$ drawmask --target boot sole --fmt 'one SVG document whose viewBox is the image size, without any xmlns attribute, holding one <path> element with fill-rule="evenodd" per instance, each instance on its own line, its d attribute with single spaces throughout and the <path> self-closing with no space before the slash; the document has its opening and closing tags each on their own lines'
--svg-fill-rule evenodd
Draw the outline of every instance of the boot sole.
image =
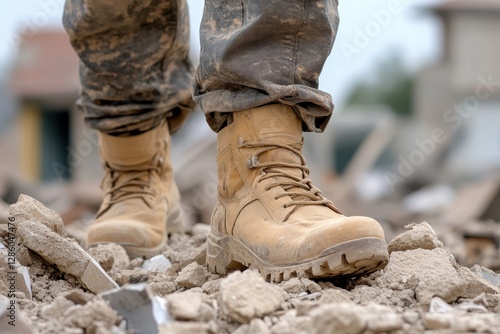
<svg viewBox="0 0 500 334">
<path fill-rule="evenodd" d="M 240 241 L 231 236 L 225 236 L 218 238 L 212 232 L 208 238 L 207 261 L 208 267 L 211 272 L 224 275 L 231 271 L 249 268 L 257 269 L 268 281 L 279 282 L 295 277 L 317 278 L 336 277 L 351 277 L 369 273 L 384 268 L 388 262 L 389 258 L 386 241 L 378 238 L 362 238 L 339 244 L 324 251 L 316 258 L 286 265 L 275 265 L 267 263 L 260 258 Z"/>
<path fill-rule="evenodd" d="M 113 242 L 120 245 L 126 250 L 126 251 L 130 259 L 141 258 L 150 258 L 154 256 L 159 255 L 164 249 L 166 245 L 167 241 L 167 235 L 165 235 L 161 242 L 158 246 L 152 247 L 140 247 L 129 244 L 122 243 L 118 242 Z M 181 206 L 179 205 L 173 209 L 168 216 L 165 223 L 167 227 L 170 226 L 183 226 L 184 222 L 184 214 Z M 106 244 L 112 242 L 98 242 L 98 243 L 89 244 L 89 248 L 95 246 L 99 244 Z"/>
</svg>

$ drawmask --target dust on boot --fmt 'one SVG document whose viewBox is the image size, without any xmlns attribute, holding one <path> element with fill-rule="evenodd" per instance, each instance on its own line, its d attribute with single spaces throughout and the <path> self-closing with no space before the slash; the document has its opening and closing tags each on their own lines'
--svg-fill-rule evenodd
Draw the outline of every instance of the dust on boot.
<svg viewBox="0 0 500 334">
<path fill-rule="evenodd" d="M 181 229 L 182 224 L 182 215 L 179 192 L 173 178 L 173 172 L 169 157 L 171 141 L 167 123 L 163 122 L 160 126 L 139 135 L 124 137 L 116 137 L 99 132 L 100 150 L 101 158 L 105 172 L 101 185 L 104 194 L 104 198 L 95 220 L 89 229 L 87 240 L 88 246 L 104 243 L 116 243 L 122 245 L 127 251 L 131 258 L 140 257 L 149 257 L 159 254 L 165 245 L 167 238 L 167 227 L 169 231 Z"/>
<path fill-rule="evenodd" d="M 278 103 L 258 108 L 233 113 L 233 121 L 218 133 L 218 202 L 213 212 L 211 232 L 208 241 L 207 262 L 211 271 L 224 274 L 230 270 L 245 267 L 256 268 L 270 280 L 279 281 L 293 277 L 315 277 L 352 276 L 377 270 L 384 267 L 389 259 L 382 227 L 373 219 L 366 217 L 345 217 L 334 207 L 333 203 L 324 197 L 308 176 L 309 172 L 301 152 L 303 142 L 301 121 L 290 107 Z"/>
</svg>

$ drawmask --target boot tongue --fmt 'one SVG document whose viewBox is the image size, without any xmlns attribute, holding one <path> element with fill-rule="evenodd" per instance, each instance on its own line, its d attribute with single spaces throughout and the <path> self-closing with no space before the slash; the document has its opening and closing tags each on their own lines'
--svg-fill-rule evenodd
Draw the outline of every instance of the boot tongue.
<svg viewBox="0 0 500 334">
<path fill-rule="evenodd" d="M 252 114 L 254 129 L 258 141 L 265 143 L 265 142 L 291 146 L 301 152 L 302 134 L 302 122 L 296 115 L 292 108 L 284 105 L 273 105 L 265 108 L 252 110 Z M 271 162 L 301 165 L 301 156 L 289 150 L 281 148 L 276 148 L 259 155 L 259 162 Z M 292 175 L 299 179 L 303 179 L 302 170 L 299 168 L 292 168 L 276 167 L 269 170 L 269 172 L 278 170 L 284 174 Z M 282 176 L 275 176 L 276 182 L 284 182 L 291 181 L 290 177 Z M 293 188 L 288 191 L 305 191 L 304 189 L 298 188 Z M 308 198 L 298 196 L 294 198 L 299 200 Z"/>
<path fill-rule="evenodd" d="M 101 134 L 101 149 L 105 160 L 110 166 L 118 168 L 137 167 L 150 165 L 153 158 L 159 149 L 158 144 L 158 136 L 157 132 L 161 129 L 155 129 L 136 136 L 124 137 L 118 137 Z"/>
<path fill-rule="evenodd" d="M 284 144 L 300 143 L 302 140 L 302 123 L 295 113 L 292 108 L 284 105 L 273 105 L 262 108 L 253 109 L 252 114 L 254 129 L 258 139 L 263 141 L 278 142 Z"/>
</svg>

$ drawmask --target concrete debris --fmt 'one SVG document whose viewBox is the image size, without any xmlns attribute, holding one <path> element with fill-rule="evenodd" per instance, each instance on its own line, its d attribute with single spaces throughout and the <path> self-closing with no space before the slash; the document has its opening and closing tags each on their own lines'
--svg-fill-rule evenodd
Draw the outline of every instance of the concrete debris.
<svg viewBox="0 0 500 334">
<path fill-rule="evenodd" d="M 19 197 L 17 202 L 9 207 L 9 216 L 14 217 L 16 224 L 20 224 L 26 221 L 33 221 L 44 225 L 57 234 L 62 235 L 64 228 L 64 224 L 60 216 L 53 211 L 47 208 L 40 202 L 26 195 L 21 194 Z"/>
<path fill-rule="evenodd" d="M 223 313 L 232 319 L 241 323 L 246 323 L 250 322 L 252 318 L 258 317 L 258 318 L 277 310 L 287 298 L 286 292 L 278 286 L 267 284 L 261 276 L 255 271 L 248 270 L 244 272 L 234 272 L 221 282 L 220 291 L 220 301 Z"/>
<path fill-rule="evenodd" d="M 0 295 L 0 333 L 14 333 L 29 332 L 82 334 L 127 333 L 234 333 L 238 334 L 325 333 L 394 333 L 409 334 L 435 331 L 444 333 L 471 332 L 500 333 L 500 296 L 498 274 L 478 265 L 470 270 L 459 265 L 448 251 L 448 241 L 458 240 L 447 235 L 444 247 L 428 223 L 410 224 L 404 233 L 394 238 L 390 245 L 390 262 L 385 269 L 360 278 L 346 280 L 294 278 L 277 284 L 266 282 L 262 276 L 253 270 L 239 271 L 223 276 L 208 273 L 205 265 L 208 225 L 196 225 L 187 233 L 171 233 L 164 253 L 148 260 L 128 258 L 123 247 L 113 244 L 100 245 L 86 251 L 72 239 L 66 238 L 67 232 L 61 230 L 61 222 L 36 202 L 24 197 L 23 206 L 33 205 L 37 216 L 23 215 L 16 208 L 17 235 L 15 267 L 16 285 L 13 297 L 16 304 L 16 332 L 10 327 L 4 328 L 7 307 L 10 303 L 7 270 L 9 266 L 7 249 L 0 249 Z M 8 243 L 8 231 L 0 229 L 0 246 Z M 84 236 L 85 230 L 80 231 L 75 227 L 74 235 Z M 452 247 L 459 250 L 462 244 L 455 242 Z M 438 225 L 434 226 L 438 235 L 443 234 Z M 27 293 L 31 281 L 31 300 Z"/>
<path fill-rule="evenodd" d="M 498 274 L 487 268 L 477 265 L 476 265 L 471 268 L 472 272 L 476 274 L 483 279 L 489 282 L 493 285 L 499 288 L 500 288 L 500 274 Z"/>
<path fill-rule="evenodd" d="M 31 280 L 29 270 L 27 267 L 23 266 L 18 262 L 16 258 L 9 255 L 12 253 L 10 247 L 6 248 L 1 242 L 0 245 L 0 276 L 1 280 L 6 286 L 5 292 L 10 291 L 22 292 L 26 298 L 31 299 L 32 297 Z"/>
<path fill-rule="evenodd" d="M 440 313 L 444 314 L 445 313 L 449 313 L 453 312 L 453 307 L 438 297 L 434 297 L 431 301 L 429 307 L 429 312 L 432 313 Z"/>
<path fill-rule="evenodd" d="M 93 295 L 84 292 L 80 290 L 75 289 L 64 294 L 63 295 L 64 298 L 78 305 L 83 305 L 90 301 L 92 298 L 93 300 Z"/>
<path fill-rule="evenodd" d="M 150 334 L 154 334 L 158 333 L 159 325 L 164 324 L 170 321 L 169 315 L 165 307 L 165 300 L 153 294 L 146 284 L 139 284 L 135 285 L 129 285 L 125 286 L 121 289 L 111 291 L 101 294 L 101 297 L 108 302 L 111 307 L 127 320 L 127 328 L 133 330 L 138 333 Z"/>
<path fill-rule="evenodd" d="M 460 298 L 471 298 L 483 292 L 490 293 L 498 293 L 498 289 L 486 281 L 482 279 L 465 268 L 458 266 L 451 254 L 441 248 L 436 248 L 431 250 L 423 249 L 415 249 L 402 252 L 399 251 L 391 253 L 389 262 L 386 268 L 381 272 L 373 274 L 367 278 L 363 278 L 359 281 L 371 286 L 375 286 L 379 288 L 388 288 L 401 291 L 408 288 L 414 289 L 416 301 L 425 305 L 429 305 L 433 297 L 437 296 L 449 303 L 455 302 Z"/>
<path fill-rule="evenodd" d="M 172 264 L 169 259 L 168 259 L 163 255 L 159 255 L 155 256 L 145 261 L 142 267 L 144 269 L 153 272 L 162 272 L 166 270 L 172 266 Z"/>
<path fill-rule="evenodd" d="M 165 325 L 160 326 L 159 331 L 160 334 L 194 334 L 192 333 L 201 334 L 211 334 L 215 332 L 209 324 L 198 322 L 186 322 L 174 321 L 176 322 L 171 322 Z"/>
<path fill-rule="evenodd" d="M 16 309 L 15 299 L 10 299 L 0 294 L 0 333 L 5 334 L 29 334 L 33 333 L 33 327 L 29 320 L 26 316 L 24 312 Z"/>
<path fill-rule="evenodd" d="M 198 264 L 195 261 L 184 268 L 179 273 L 179 275 L 175 281 L 179 285 L 188 288 L 201 287 L 206 281 L 208 274 L 206 267 Z"/>
<path fill-rule="evenodd" d="M 438 239 L 435 232 L 432 228 L 426 221 L 422 223 L 418 224 L 413 223 L 405 226 L 406 232 L 401 234 L 397 236 L 389 243 L 388 248 L 389 252 L 410 250 L 417 249 L 427 249 L 431 250 L 443 246 L 443 245 Z"/>
<path fill-rule="evenodd" d="M 193 235 L 201 235 L 207 238 L 210 232 L 210 225 L 201 223 L 198 223 L 194 225 L 191 230 Z"/>
<path fill-rule="evenodd" d="M 24 293 L 25 297 L 32 300 L 31 278 L 30 277 L 29 270 L 27 267 L 23 266 L 19 266 L 17 269 L 15 274 L 15 278 L 16 290 L 20 292 Z"/>
<path fill-rule="evenodd" d="M 209 299 L 205 294 L 197 292 L 187 291 L 172 294 L 167 297 L 167 304 L 168 310 L 173 318 L 176 320 L 195 321 L 200 321 L 207 322 L 215 318 L 216 314 L 214 309 L 211 307 Z"/>
<path fill-rule="evenodd" d="M 86 288 L 95 293 L 99 293 L 113 289 L 118 288 L 118 286 L 92 257 L 74 241 L 67 239 L 56 233 L 50 230 L 47 226 L 29 220 L 18 224 L 17 233 L 20 242 L 25 246 L 41 256 L 48 262 L 57 266 L 57 268 L 63 272 L 79 278 Z"/>
<path fill-rule="evenodd" d="M 354 334 L 361 333 L 367 328 L 367 320 L 364 316 L 365 310 L 360 306 L 349 303 L 337 303 L 333 304 L 328 304 L 322 305 L 312 311 L 311 315 L 315 324 L 314 333 L 337 333 Z"/>
</svg>

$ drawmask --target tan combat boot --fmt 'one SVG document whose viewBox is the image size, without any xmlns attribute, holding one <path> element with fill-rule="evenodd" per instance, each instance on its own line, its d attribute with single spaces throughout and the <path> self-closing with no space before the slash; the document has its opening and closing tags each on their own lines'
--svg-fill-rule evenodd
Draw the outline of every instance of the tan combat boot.
<svg viewBox="0 0 500 334">
<path fill-rule="evenodd" d="M 87 241 L 89 246 L 104 243 L 116 243 L 122 245 L 127 251 L 131 258 L 140 257 L 149 257 L 159 254 L 165 245 L 167 237 L 166 223 L 170 232 L 172 227 L 178 230 L 182 223 L 182 213 L 178 189 L 173 178 L 173 172 L 169 157 L 170 151 L 170 137 L 167 124 L 163 123 L 154 129 L 139 135 L 127 137 L 116 137 L 99 133 L 101 159 L 105 170 L 105 176 L 101 184 L 104 194 L 104 198 L 95 220 L 89 230 Z"/>
<path fill-rule="evenodd" d="M 376 220 L 366 217 L 345 217 L 325 198 L 308 177 L 309 172 L 301 154 L 302 142 L 302 123 L 291 108 L 284 105 L 274 104 L 258 108 L 233 113 L 233 122 L 218 133 L 218 202 L 213 212 L 211 230 L 208 242 L 207 263 L 212 272 L 224 274 L 230 270 L 250 267 L 259 270 L 268 280 L 279 281 L 293 277 L 315 277 L 352 276 L 374 271 L 384 267 L 389 259 L 383 230 Z"/>
</svg>

